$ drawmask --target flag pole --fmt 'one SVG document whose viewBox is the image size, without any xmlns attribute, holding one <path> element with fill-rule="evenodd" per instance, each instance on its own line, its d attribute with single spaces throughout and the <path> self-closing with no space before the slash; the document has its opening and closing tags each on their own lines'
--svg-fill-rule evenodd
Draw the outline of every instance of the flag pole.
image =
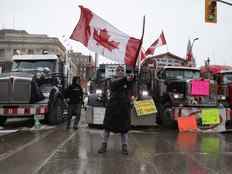
<svg viewBox="0 0 232 174">
<path fill-rule="evenodd" d="M 142 33 L 140 41 L 141 39 L 141 41 L 139 45 L 138 49 L 136 53 L 136 59 L 133 69 L 135 72 L 136 64 L 136 63 L 138 59 L 139 55 L 143 42 L 144 35 L 145 29 L 145 16 L 143 16 L 143 26 Z"/>
<path fill-rule="evenodd" d="M 135 75 L 136 70 L 135 72 L 136 67 L 136 63 L 138 59 L 140 52 L 143 42 L 144 35 L 145 29 L 145 14 L 143 17 L 143 26 L 141 38 L 141 41 L 139 45 L 138 49 L 136 53 L 136 60 L 133 68 L 133 72 Z M 134 86 L 137 86 L 135 91 L 135 95 L 138 96 L 139 92 L 139 87 L 140 89 L 139 85 L 140 87 L 139 81 L 136 80 L 135 84 L 137 84 Z M 137 76 L 138 76 L 139 76 L 139 72 L 138 71 Z M 140 65 L 140 60 L 139 63 Z M 137 79 L 138 77 L 136 77 L 136 78 Z M 139 64 L 138 66 L 140 66 Z"/>
</svg>

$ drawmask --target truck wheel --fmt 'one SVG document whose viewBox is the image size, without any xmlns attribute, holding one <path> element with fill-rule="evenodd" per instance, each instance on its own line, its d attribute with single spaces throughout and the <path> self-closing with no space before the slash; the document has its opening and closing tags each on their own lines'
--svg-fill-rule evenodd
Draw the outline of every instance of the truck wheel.
<svg viewBox="0 0 232 174">
<path fill-rule="evenodd" d="M 171 105 L 168 103 L 166 103 L 163 107 L 162 111 L 163 111 L 161 114 L 161 121 L 163 126 L 167 128 L 177 128 L 177 124 L 175 120 L 173 120 L 173 118 L 171 116 Z"/>
<path fill-rule="evenodd" d="M 53 105 L 54 106 L 50 108 L 52 109 L 50 110 L 48 115 L 48 119 L 47 119 L 49 124 L 53 125 L 61 123 L 64 119 L 63 115 L 64 109 L 63 103 L 61 99 L 62 98 L 57 98 Z"/>
<path fill-rule="evenodd" d="M 0 119 L 0 126 L 2 126 L 6 123 L 7 117 L 5 117 L 1 116 Z"/>
</svg>

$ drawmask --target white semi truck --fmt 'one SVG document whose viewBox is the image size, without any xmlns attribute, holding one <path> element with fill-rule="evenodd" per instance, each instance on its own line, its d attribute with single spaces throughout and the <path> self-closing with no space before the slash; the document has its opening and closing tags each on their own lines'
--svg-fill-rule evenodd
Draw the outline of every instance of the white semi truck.
<svg viewBox="0 0 232 174">
<path fill-rule="evenodd" d="M 15 55 L 12 59 L 12 67 L 11 72 L 7 73 L 0 74 L 0 124 L 3 126 L 7 119 L 15 117 L 36 117 L 39 119 L 45 119 L 50 124 L 56 124 L 60 123 L 65 120 L 64 114 L 65 104 L 63 96 L 63 90 L 67 85 L 67 81 L 68 77 L 66 76 L 67 72 L 65 69 L 64 61 L 63 61 L 56 55 Z"/>
</svg>

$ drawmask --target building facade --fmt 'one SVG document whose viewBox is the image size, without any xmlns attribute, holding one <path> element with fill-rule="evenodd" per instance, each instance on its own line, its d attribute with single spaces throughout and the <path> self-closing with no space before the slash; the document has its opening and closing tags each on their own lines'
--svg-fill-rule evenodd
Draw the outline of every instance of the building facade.
<svg viewBox="0 0 232 174">
<path fill-rule="evenodd" d="M 187 63 L 186 59 L 180 57 L 173 54 L 169 52 L 166 53 L 154 56 L 147 58 L 147 59 L 144 63 L 150 66 L 158 67 L 160 68 L 166 66 L 180 66 L 187 65 Z"/>
<path fill-rule="evenodd" d="M 92 56 L 88 55 L 84 55 L 78 52 L 70 51 L 68 51 L 68 57 L 71 58 L 72 62 L 76 65 L 77 75 L 78 76 L 80 76 L 81 81 L 81 85 L 84 89 L 85 91 L 87 88 L 87 84 L 88 82 L 93 76 L 95 72 L 95 62 L 93 60 Z"/>
<path fill-rule="evenodd" d="M 48 54 L 54 54 L 59 55 L 61 59 L 65 60 L 65 54 L 66 50 L 62 43 L 60 42 L 58 38 L 52 37 L 48 37 L 47 35 L 43 34 L 30 34 L 24 30 L 16 30 L 2 29 L 4 30 L 0 30 L 0 66 L 1 71 L 5 72 L 8 71 L 11 64 L 11 59 L 13 55 L 20 54 L 41 54 L 46 52 Z"/>
</svg>

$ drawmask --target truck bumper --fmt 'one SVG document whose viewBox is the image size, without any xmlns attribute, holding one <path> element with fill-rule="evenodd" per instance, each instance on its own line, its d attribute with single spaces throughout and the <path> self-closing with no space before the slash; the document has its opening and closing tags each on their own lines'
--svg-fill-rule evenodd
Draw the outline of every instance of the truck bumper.
<svg viewBox="0 0 232 174">
<path fill-rule="evenodd" d="M 3 104 L 4 105 L 0 105 L 0 116 L 11 117 L 28 117 L 35 116 L 40 119 L 44 119 L 44 115 L 48 112 L 48 109 L 47 104 L 13 104 L 9 105 Z"/>
<path fill-rule="evenodd" d="M 88 124 L 98 125 L 102 125 L 104 120 L 105 112 L 105 107 L 101 107 L 91 106 L 87 105 L 86 117 L 85 117 Z M 132 109 L 131 112 L 131 125 L 134 126 L 152 126 L 156 125 L 156 114 L 153 114 L 147 115 L 144 117 L 138 117 L 134 109 Z"/>
</svg>

